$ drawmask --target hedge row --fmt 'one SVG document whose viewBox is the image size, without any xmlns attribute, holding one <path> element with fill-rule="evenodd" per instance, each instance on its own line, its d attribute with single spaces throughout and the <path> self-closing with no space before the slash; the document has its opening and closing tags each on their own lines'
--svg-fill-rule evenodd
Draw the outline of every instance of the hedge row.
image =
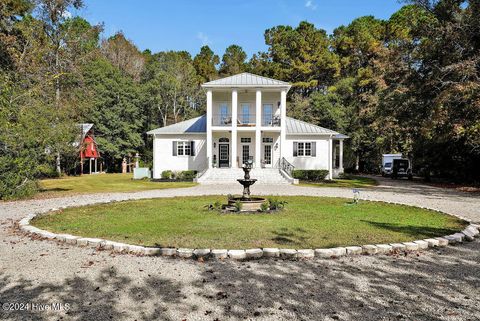
<svg viewBox="0 0 480 321">
<path fill-rule="evenodd" d="M 177 171 L 166 170 L 161 173 L 161 178 L 164 179 L 168 179 L 187 180 L 192 180 L 196 177 L 197 171 L 193 170 L 179 171 Z"/>
<path fill-rule="evenodd" d="M 327 170 L 294 170 L 292 174 L 294 179 L 313 181 L 320 181 L 324 180 L 329 173 L 329 171 Z"/>
</svg>

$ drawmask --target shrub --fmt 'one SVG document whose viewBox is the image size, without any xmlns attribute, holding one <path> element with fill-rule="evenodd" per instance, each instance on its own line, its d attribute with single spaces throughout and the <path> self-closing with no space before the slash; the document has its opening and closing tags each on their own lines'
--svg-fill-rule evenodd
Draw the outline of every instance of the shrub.
<svg viewBox="0 0 480 321">
<path fill-rule="evenodd" d="M 193 180 L 196 177 L 197 171 L 193 170 L 188 170 L 181 172 L 181 179 L 189 180 Z"/>
<path fill-rule="evenodd" d="M 329 170 L 294 170 L 292 174 L 293 178 L 302 180 L 315 181 L 320 181 L 324 180 L 327 175 L 329 174 Z"/>
<path fill-rule="evenodd" d="M 269 205 L 269 209 L 273 211 L 276 210 L 280 210 L 284 208 L 287 203 L 286 201 L 281 201 L 275 198 L 269 198 L 268 201 Z"/>
<path fill-rule="evenodd" d="M 267 202 L 263 202 L 260 207 L 260 212 L 265 212 L 269 210 L 269 203 Z"/>
<path fill-rule="evenodd" d="M 164 179 L 171 179 L 173 174 L 171 170 L 166 170 L 161 173 L 161 178 Z"/>
<path fill-rule="evenodd" d="M 234 205 L 235 209 L 236 212 L 240 212 L 242 208 L 242 203 L 240 201 L 236 201 Z"/>
</svg>

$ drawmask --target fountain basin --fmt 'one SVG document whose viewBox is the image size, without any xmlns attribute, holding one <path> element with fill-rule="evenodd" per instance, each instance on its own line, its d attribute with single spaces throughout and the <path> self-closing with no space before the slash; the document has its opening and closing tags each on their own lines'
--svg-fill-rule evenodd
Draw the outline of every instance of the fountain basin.
<svg viewBox="0 0 480 321">
<path fill-rule="evenodd" d="M 248 198 L 240 197 L 234 197 L 228 200 L 229 207 L 230 206 L 234 206 L 238 200 L 241 204 L 242 202 L 241 212 L 247 212 L 256 211 L 260 210 L 261 206 L 261 204 L 265 202 L 266 200 L 265 198 L 255 197 Z"/>
</svg>

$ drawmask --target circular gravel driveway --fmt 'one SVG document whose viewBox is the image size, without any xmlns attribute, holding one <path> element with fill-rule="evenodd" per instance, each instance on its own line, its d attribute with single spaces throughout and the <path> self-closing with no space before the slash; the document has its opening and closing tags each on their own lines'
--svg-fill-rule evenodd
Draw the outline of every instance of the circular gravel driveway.
<svg viewBox="0 0 480 321">
<path fill-rule="evenodd" d="M 19 233 L 15 226 L 16 222 L 28 214 L 65 206 L 77 206 L 112 200 L 216 194 L 241 191 L 238 185 L 202 185 L 190 188 L 126 193 L 86 195 L 54 199 L 0 203 L 0 314 L 0 320 L 280 320 L 480 320 L 480 242 L 476 241 L 455 247 L 442 248 L 405 256 L 366 256 L 346 257 L 335 260 L 315 260 L 298 262 L 266 260 L 251 262 L 199 262 L 158 257 L 140 257 L 122 255 L 31 239 Z M 375 188 L 361 189 L 360 195 L 362 199 L 381 200 L 427 207 L 462 216 L 480 223 L 480 197 L 476 194 L 470 194 L 432 187 L 412 182 L 380 179 L 381 184 Z M 258 184 L 252 188 L 253 194 L 308 195 L 352 197 L 351 189 L 286 186 L 269 186 Z"/>
</svg>

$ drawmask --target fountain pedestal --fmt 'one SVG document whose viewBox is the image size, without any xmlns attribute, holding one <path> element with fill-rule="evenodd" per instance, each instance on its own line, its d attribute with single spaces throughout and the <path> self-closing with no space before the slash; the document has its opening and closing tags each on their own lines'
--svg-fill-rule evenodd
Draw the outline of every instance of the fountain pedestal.
<svg viewBox="0 0 480 321">
<path fill-rule="evenodd" d="M 261 204 L 265 202 L 265 199 L 257 197 L 252 198 L 250 195 L 250 188 L 258 179 L 250 179 L 250 172 L 253 166 L 253 161 L 249 160 L 242 168 L 244 172 L 244 178 L 236 180 L 243 186 L 243 190 L 242 197 L 235 197 L 231 198 L 228 202 L 231 207 L 237 203 L 235 202 L 240 202 L 242 205 L 241 212 L 249 211 L 257 211 L 261 209 Z"/>
</svg>

